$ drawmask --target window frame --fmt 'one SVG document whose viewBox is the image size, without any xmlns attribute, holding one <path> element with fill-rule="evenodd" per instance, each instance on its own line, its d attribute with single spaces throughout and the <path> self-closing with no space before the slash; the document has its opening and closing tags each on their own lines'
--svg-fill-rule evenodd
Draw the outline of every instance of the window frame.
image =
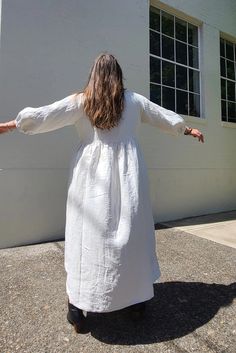
<svg viewBox="0 0 236 353">
<path fill-rule="evenodd" d="M 235 38 L 220 31 L 219 32 L 219 72 L 220 92 L 220 117 L 221 125 L 224 127 L 236 128 L 236 116 L 234 122 L 232 121 L 226 121 L 222 119 L 222 101 L 226 101 L 226 108 L 227 114 L 226 112 L 226 117 L 228 120 L 228 111 L 227 102 L 233 102 L 236 106 L 236 38 Z M 231 60 L 234 64 L 234 68 L 235 76 L 234 80 L 231 79 L 227 77 L 227 74 L 224 76 L 221 75 L 221 58 L 224 58 L 224 60 Z M 226 42 L 230 42 L 233 46 L 233 50 L 234 60 L 229 59 L 225 56 L 221 56 L 221 39 L 224 40 L 224 44 L 225 48 L 224 49 L 226 54 Z M 234 82 L 235 86 L 235 100 L 233 101 L 229 100 L 227 97 L 227 81 Z M 226 82 L 225 99 L 222 99 L 222 88 L 221 81 L 222 79 Z"/>
<path fill-rule="evenodd" d="M 149 49 L 149 95 L 150 93 L 150 85 L 154 83 L 151 81 L 150 64 L 150 58 L 153 57 L 159 59 L 160 61 L 164 60 L 164 61 L 172 63 L 174 65 L 179 65 L 187 69 L 187 83 L 189 83 L 189 69 L 194 70 L 199 72 L 199 89 L 200 111 L 200 115 L 198 116 L 188 115 L 176 112 L 180 115 L 187 121 L 202 124 L 206 124 L 206 120 L 204 114 L 203 103 L 204 101 L 202 96 L 203 92 L 202 81 L 202 61 L 201 32 L 201 28 L 202 22 L 189 16 L 184 14 L 178 10 L 172 8 L 167 5 L 161 3 L 157 0 L 151 0 L 149 3 L 149 26 L 148 24 L 149 42 L 150 40 L 150 31 L 157 33 L 162 34 L 168 37 L 168 35 L 162 33 L 161 24 L 161 18 L 160 21 L 160 32 L 156 31 L 150 28 L 150 8 L 153 7 L 157 8 L 160 12 L 163 11 L 173 16 L 174 16 L 174 25 L 176 20 L 177 19 L 182 20 L 197 27 L 198 33 L 198 48 L 194 45 L 189 45 L 198 49 L 198 68 L 195 68 L 188 65 L 188 61 L 186 65 L 178 62 L 176 60 L 174 61 L 162 57 L 162 41 L 160 38 L 160 56 L 150 53 L 150 46 Z M 175 83 L 174 87 L 170 87 L 175 90 L 175 109 L 177 102 L 177 90 L 189 93 L 196 93 L 189 90 L 189 86 L 187 90 L 176 87 L 176 68 L 175 71 Z M 188 39 L 186 43 L 176 38 L 175 33 L 175 24 L 174 26 L 174 38 L 172 38 L 174 41 L 174 52 L 176 58 L 176 42 L 184 43 L 188 47 Z M 162 82 L 158 85 L 161 87 L 166 86 Z M 189 54 L 187 49 L 187 60 Z"/>
</svg>

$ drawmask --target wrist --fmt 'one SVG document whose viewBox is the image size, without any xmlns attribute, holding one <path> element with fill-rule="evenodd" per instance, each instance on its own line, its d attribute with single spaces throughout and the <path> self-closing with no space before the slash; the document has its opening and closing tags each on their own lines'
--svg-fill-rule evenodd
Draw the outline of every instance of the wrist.
<svg viewBox="0 0 236 353">
<path fill-rule="evenodd" d="M 186 128 L 184 132 L 184 135 L 190 135 L 192 130 L 192 128 L 186 126 Z"/>
</svg>

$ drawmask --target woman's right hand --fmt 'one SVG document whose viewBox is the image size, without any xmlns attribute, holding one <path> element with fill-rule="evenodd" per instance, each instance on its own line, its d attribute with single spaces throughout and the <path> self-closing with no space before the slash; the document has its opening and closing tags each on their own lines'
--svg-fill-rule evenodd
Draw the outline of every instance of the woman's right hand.
<svg viewBox="0 0 236 353">
<path fill-rule="evenodd" d="M 6 123 L 0 123 L 0 134 L 7 132 L 8 132 L 9 129 L 8 128 L 6 125 Z"/>
<path fill-rule="evenodd" d="M 13 130 L 16 128 L 15 120 L 11 120 L 13 121 L 3 122 L 5 123 L 0 123 L 0 134 L 1 134 L 12 131 Z"/>
</svg>

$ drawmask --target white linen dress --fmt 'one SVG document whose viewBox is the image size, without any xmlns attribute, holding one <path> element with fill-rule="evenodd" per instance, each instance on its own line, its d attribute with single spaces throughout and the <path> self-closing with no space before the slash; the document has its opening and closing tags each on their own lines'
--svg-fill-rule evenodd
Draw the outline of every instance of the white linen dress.
<svg viewBox="0 0 236 353">
<path fill-rule="evenodd" d="M 137 137 L 137 132 L 141 122 L 148 123 L 166 132 L 177 136 L 183 133 L 186 127 L 184 119 L 174 112 L 157 105 L 138 93 L 125 89 L 125 106 L 119 125 L 109 131 L 104 131 L 92 126 L 88 118 L 83 111 L 83 94 L 81 93 L 76 97 L 72 94 L 51 104 L 37 108 L 27 107 L 20 111 L 15 119 L 17 130 L 29 135 L 48 132 L 69 125 L 76 125 L 79 137 L 79 145 L 71 161 L 69 174 L 66 210 L 65 241 L 64 261 L 66 273 L 66 290 L 70 303 L 88 312 L 108 312 L 118 310 L 139 302 L 151 299 L 154 295 L 153 283 L 158 281 L 161 274 L 155 250 L 155 231 L 149 190 L 147 169 Z"/>
</svg>

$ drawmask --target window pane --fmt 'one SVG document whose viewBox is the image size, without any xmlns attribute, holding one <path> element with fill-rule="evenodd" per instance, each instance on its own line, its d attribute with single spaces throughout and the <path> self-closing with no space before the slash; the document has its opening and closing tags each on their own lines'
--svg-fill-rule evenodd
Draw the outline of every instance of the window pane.
<svg viewBox="0 0 236 353">
<path fill-rule="evenodd" d="M 187 68 L 186 68 L 182 66 L 176 65 L 176 87 L 179 88 L 187 90 Z"/>
<path fill-rule="evenodd" d="M 189 66 L 196 68 L 200 67 L 199 66 L 198 59 L 198 49 L 194 47 L 190 46 L 188 46 L 189 54 Z"/>
<path fill-rule="evenodd" d="M 171 15 L 163 11 L 162 12 L 162 33 L 163 33 L 172 37 L 174 37 L 174 17 Z"/>
<path fill-rule="evenodd" d="M 222 79 L 221 80 L 221 97 L 222 99 L 226 99 L 226 80 Z"/>
<path fill-rule="evenodd" d="M 160 59 L 155 58 L 151 56 L 150 59 L 150 81 L 152 82 L 159 83 L 161 82 L 160 77 Z"/>
<path fill-rule="evenodd" d="M 227 99 L 233 101 L 235 101 L 235 83 L 231 81 L 227 81 Z"/>
<path fill-rule="evenodd" d="M 171 88 L 163 87 L 162 86 L 163 103 L 164 104 L 162 104 L 164 108 L 169 109 L 173 111 L 175 111 L 175 90 Z"/>
<path fill-rule="evenodd" d="M 187 65 L 187 45 L 183 43 L 176 41 L 176 61 L 185 65 Z"/>
<path fill-rule="evenodd" d="M 189 90 L 197 93 L 200 93 L 199 84 L 199 73 L 198 71 L 189 69 Z"/>
<path fill-rule="evenodd" d="M 187 42 L 187 22 L 177 18 L 175 18 L 176 34 L 176 39 L 178 39 L 182 41 Z"/>
<path fill-rule="evenodd" d="M 193 45 L 198 46 L 198 27 L 195 26 L 189 23 L 188 24 L 188 43 Z"/>
<path fill-rule="evenodd" d="M 224 39 L 220 38 L 220 55 L 224 57 L 225 57 L 225 43 Z"/>
<path fill-rule="evenodd" d="M 177 113 L 182 114 L 188 115 L 188 93 L 183 91 L 177 90 Z"/>
<path fill-rule="evenodd" d="M 236 122 L 236 105 L 235 103 L 227 102 L 228 108 L 228 121 L 231 122 Z"/>
<path fill-rule="evenodd" d="M 162 61 L 162 83 L 163 85 L 172 86 L 174 87 L 175 85 L 175 65 L 171 63 L 164 61 Z"/>
<path fill-rule="evenodd" d="M 174 60 L 174 40 L 168 37 L 164 36 L 162 36 L 162 57 L 163 57 L 170 60 Z"/>
<path fill-rule="evenodd" d="M 196 116 L 200 117 L 200 96 L 195 94 L 189 93 L 189 109 L 190 107 L 189 115 L 192 116 Z"/>
<path fill-rule="evenodd" d="M 150 84 L 150 100 L 155 103 L 159 105 L 161 105 L 161 86 L 153 84 Z"/>
<path fill-rule="evenodd" d="M 150 30 L 150 53 L 155 55 L 160 56 L 160 34 L 157 33 Z"/>
<path fill-rule="evenodd" d="M 225 63 L 225 59 L 221 58 L 220 61 L 220 66 L 221 76 L 226 77 Z"/>
<path fill-rule="evenodd" d="M 235 78 L 234 63 L 228 60 L 226 60 L 226 61 L 227 77 L 234 80 Z"/>
<path fill-rule="evenodd" d="M 233 45 L 233 44 L 227 41 L 226 42 L 226 57 L 229 59 L 234 60 Z"/>
<path fill-rule="evenodd" d="M 155 30 L 160 31 L 160 10 L 156 8 L 151 6 L 150 9 L 150 28 L 154 29 Z"/>
<path fill-rule="evenodd" d="M 221 104 L 221 109 L 222 119 L 223 121 L 227 121 L 226 112 L 226 101 L 223 101 L 222 99 Z"/>
</svg>

